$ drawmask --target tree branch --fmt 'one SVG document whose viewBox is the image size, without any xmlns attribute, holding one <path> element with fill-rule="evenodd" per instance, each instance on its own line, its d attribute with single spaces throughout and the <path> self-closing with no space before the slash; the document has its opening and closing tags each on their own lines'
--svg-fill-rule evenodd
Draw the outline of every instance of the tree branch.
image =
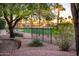
<svg viewBox="0 0 79 59">
<path fill-rule="evenodd" d="M 2 13 L 4 13 L 4 17 L 8 24 L 10 23 L 7 17 L 5 12 Z"/>
<path fill-rule="evenodd" d="M 22 19 L 22 17 L 18 17 L 20 18 L 16 19 L 15 24 L 14 22 L 13 29 L 15 27 L 18 22 Z"/>
<path fill-rule="evenodd" d="M 13 19 L 9 22 L 11 23 L 17 19 L 18 17 L 19 19 L 19 16 L 15 16 L 17 17 L 13 20 Z"/>
<path fill-rule="evenodd" d="M 10 21 L 14 20 L 13 19 L 13 14 L 11 12 L 10 17 Z"/>
</svg>

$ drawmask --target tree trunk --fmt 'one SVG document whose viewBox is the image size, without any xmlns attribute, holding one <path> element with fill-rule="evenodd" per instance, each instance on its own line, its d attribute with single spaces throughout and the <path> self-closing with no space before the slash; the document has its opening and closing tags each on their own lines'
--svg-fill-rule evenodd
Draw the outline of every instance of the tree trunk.
<svg viewBox="0 0 79 59">
<path fill-rule="evenodd" d="M 79 4 L 75 3 L 72 3 L 71 5 L 71 9 L 73 18 L 75 31 L 75 36 L 76 44 L 76 48 L 77 56 L 79 56 L 79 10 L 78 9 L 79 7 L 75 5 L 79 5 Z"/>
<path fill-rule="evenodd" d="M 9 26 L 10 38 L 14 38 L 15 36 L 13 31 L 16 25 L 22 18 L 23 17 L 20 17 L 17 19 L 16 20 L 14 23 L 9 23 L 8 26 Z"/>
<path fill-rule="evenodd" d="M 15 36 L 14 37 L 13 27 L 9 25 L 9 28 L 10 38 L 14 38 Z"/>
<path fill-rule="evenodd" d="M 74 25 L 75 29 L 75 34 L 76 46 L 77 56 L 79 56 L 79 23 Z"/>
</svg>

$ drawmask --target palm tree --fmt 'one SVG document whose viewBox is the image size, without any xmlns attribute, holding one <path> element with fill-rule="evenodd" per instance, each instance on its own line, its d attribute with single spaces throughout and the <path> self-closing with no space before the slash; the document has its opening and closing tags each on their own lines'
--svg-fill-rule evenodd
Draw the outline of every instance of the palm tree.
<svg viewBox="0 0 79 59">
<path fill-rule="evenodd" d="M 66 16 L 65 19 L 66 20 L 67 20 Z"/>
<path fill-rule="evenodd" d="M 60 21 L 61 24 L 63 21 L 63 17 L 59 17 Z"/>
<path fill-rule="evenodd" d="M 53 7 L 53 10 L 57 10 L 58 11 L 57 14 L 57 27 L 59 23 L 59 21 L 60 11 L 64 11 L 66 9 L 63 7 L 64 6 L 58 3 L 54 3 L 52 7 Z"/>
<path fill-rule="evenodd" d="M 71 16 L 68 16 L 69 19 L 71 19 Z"/>
</svg>

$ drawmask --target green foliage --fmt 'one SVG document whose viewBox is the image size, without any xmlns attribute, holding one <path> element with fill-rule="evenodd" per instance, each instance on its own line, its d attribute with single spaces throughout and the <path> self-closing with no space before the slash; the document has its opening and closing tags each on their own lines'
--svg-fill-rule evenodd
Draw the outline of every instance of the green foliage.
<svg viewBox="0 0 79 59">
<path fill-rule="evenodd" d="M 13 17 L 15 15 L 16 16 L 18 16 L 21 17 L 19 16 L 24 17 L 30 14 L 31 12 L 31 10 L 28 10 L 27 6 L 29 5 L 27 4 L 21 4 L 23 3 L 20 4 L 16 3 L 18 4 L 14 3 L 9 4 L 5 3 L 6 4 L 0 4 L 0 7 L 1 11 L 0 11 L 2 14 L 3 17 L 3 10 L 5 12 L 7 16 L 10 16 L 12 13 Z"/>
<path fill-rule="evenodd" d="M 57 10 L 62 11 L 66 9 L 63 7 L 64 6 L 58 3 L 55 3 L 51 5 L 52 7 L 52 9 L 56 10 L 54 9 L 59 9 Z"/>
<path fill-rule="evenodd" d="M 45 16 L 46 20 L 50 20 L 49 21 L 53 19 L 55 19 L 55 14 L 51 13 L 46 15 Z"/>
<path fill-rule="evenodd" d="M 8 26 L 11 39 L 13 36 L 14 38 L 13 30 L 18 22 L 23 19 L 26 19 L 26 16 L 29 16 L 32 12 L 32 10 L 29 10 L 28 7 L 28 3 L 24 3 L 26 4 L 22 3 L 21 4 L 19 3 L 3 3 L 1 4 L 0 5 L 0 17 L 3 17 L 5 20 Z"/>
<path fill-rule="evenodd" d="M 36 47 L 38 47 L 43 46 L 43 42 L 41 40 L 37 39 L 33 39 L 31 43 L 29 43 L 29 46 Z"/>
<path fill-rule="evenodd" d="M 45 3 L 31 3 L 28 5 L 28 9 L 31 10 L 31 8 L 34 13 L 39 13 L 40 11 L 40 15 L 43 11 L 47 11 L 50 9 L 48 5 Z M 46 13 L 47 12 L 45 12 L 45 13 Z"/>
<path fill-rule="evenodd" d="M 74 31 L 73 24 L 67 23 L 63 23 L 59 24 L 58 29 L 56 29 L 56 27 L 53 29 L 51 30 L 53 30 L 53 34 L 56 39 L 56 43 L 59 47 L 61 50 L 67 51 L 70 47 L 72 43 L 72 41 L 74 38 Z"/>
<path fill-rule="evenodd" d="M 47 19 L 48 20 L 53 20 L 51 19 L 55 17 L 55 16 L 50 9 L 50 6 L 46 3 L 31 3 L 31 5 L 30 3 L 28 7 L 30 11 L 31 8 L 33 12 L 32 15 L 35 14 L 39 17 L 41 17 L 41 16 Z M 47 16 L 47 17 L 46 18 L 46 16 Z"/>
<path fill-rule="evenodd" d="M 62 51 L 68 51 L 68 49 L 69 49 L 71 45 L 69 40 L 68 39 L 64 39 L 62 40 L 58 40 L 57 43 L 59 47 Z"/>
<path fill-rule="evenodd" d="M 53 35 L 58 35 L 60 32 L 55 25 L 54 27 L 53 25 L 52 32 Z"/>
<path fill-rule="evenodd" d="M 4 19 L 0 18 L 0 29 L 4 29 L 5 28 L 6 22 L 5 23 Z"/>
</svg>

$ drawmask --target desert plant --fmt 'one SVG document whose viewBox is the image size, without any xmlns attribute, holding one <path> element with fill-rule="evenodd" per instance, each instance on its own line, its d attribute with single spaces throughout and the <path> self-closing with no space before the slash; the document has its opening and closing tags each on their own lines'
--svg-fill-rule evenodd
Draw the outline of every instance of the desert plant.
<svg viewBox="0 0 79 59">
<path fill-rule="evenodd" d="M 36 47 L 43 46 L 43 42 L 41 40 L 37 39 L 33 39 L 31 42 L 30 44 L 29 42 L 29 46 Z"/>
<path fill-rule="evenodd" d="M 59 25 L 59 29 L 58 30 L 54 30 L 56 31 L 59 32 L 53 35 L 56 37 L 56 43 L 54 44 L 58 45 L 61 50 L 66 51 L 70 48 L 72 41 L 74 38 L 74 32 L 73 25 L 68 23 L 64 23 Z M 54 31 L 54 33 L 55 33 L 55 32 Z"/>
<path fill-rule="evenodd" d="M 70 49 L 71 43 L 69 40 L 63 39 L 65 40 L 58 40 L 57 43 L 60 49 L 60 50 L 64 51 L 68 51 L 69 47 Z"/>
</svg>

